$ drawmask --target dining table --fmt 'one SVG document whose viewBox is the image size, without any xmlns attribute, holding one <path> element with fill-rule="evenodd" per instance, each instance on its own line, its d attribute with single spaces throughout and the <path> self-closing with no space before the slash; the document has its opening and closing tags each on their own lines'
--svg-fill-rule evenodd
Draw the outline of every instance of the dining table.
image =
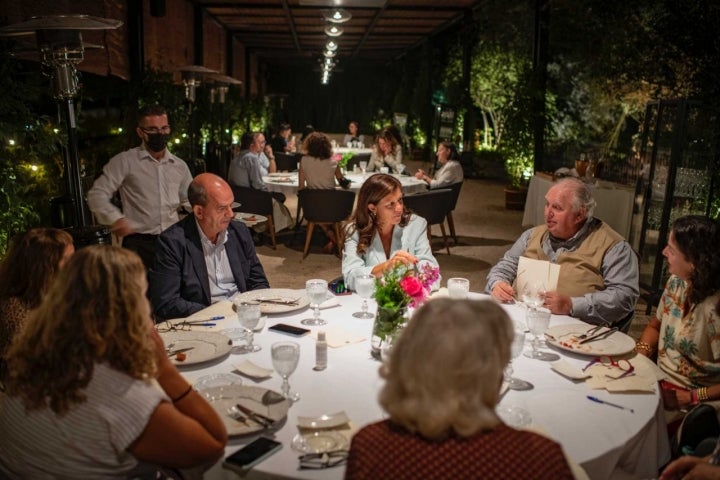
<svg viewBox="0 0 720 480">
<path fill-rule="evenodd" d="M 343 155 L 347 153 L 360 154 L 372 154 L 373 150 L 372 148 L 361 148 L 335 147 L 333 149 L 333 153 Z"/>
<path fill-rule="evenodd" d="M 635 205 L 635 191 L 633 187 L 602 180 L 598 180 L 588 185 L 597 204 L 594 211 L 593 216 L 605 222 L 625 239 L 629 239 L 631 230 L 633 209 Z M 522 223 L 522 227 L 530 227 L 544 224 L 545 196 L 554 183 L 552 176 L 544 173 L 539 173 L 533 176 L 529 184 Z"/>
<path fill-rule="evenodd" d="M 287 195 L 297 194 L 298 186 L 298 172 L 289 172 L 287 173 L 275 173 L 263 177 L 263 181 L 269 191 L 281 192 Z M 404 195 L 422 192 L 427 190 L 427 183 L 410 175 L 391 174 L 400 181 Z M 352 172 L 344 176 L 351 182 L 348 190 L 355 191 L 359 191 L 365 180 L 375 173 L 356 173 Z"/>
<path fill-rule="evenodd" d="M 351 315 L 361 309 L 362 300 L 357 294 L 335 295 L 328 293 L 328 308 L 320 309 L 320 317 L 328 323 L 318 327 L 307 327 L 300 322 L 312 316 L 312 311 L 306 307 L 264 316 L 262 330 L 254 335 L 254 343 L 262 348 L 256 353 L 237 354 L 232 350 L 219 358 L 204 363 L 178 367 L 189 382 L 194 383 L 211 374 L 225 373 L 238 375 L 239 365 L 248 360 L 254 365 L 272 371 L 271 347 L 274 342 L 292 340 L 300 345 L 300 356 L 297 368 L 288 378 L 292 391 L 300 394 L 299 400 L 290 406 L 285 418 L 264 432 L 230 437 L 225 452 L 226 457 L 262 435 L 273 438 L 284 445 L 280 450 L 252 467 L 244 477 L 251 479 L 341 479 L 344 475 L 344 465 L 321 469 L 299 469 L 299 452 L 294 450 L 292 442 L 300 432 L 298 422 L 309 418 L 347 418 L 344 448 L 348 448 L 351 434 L 364 426 L 388 418 L 376 401 L 383 382 L 378 372 L 381 363 L 372 356 L 370 341 L 373 319 L 359 319 Z M 610 393 L 604 390 L 593 390 L 583 381 L 572 380 L 554 371 L 549 362 L 535 360 L 521 355 L 512 362 L 515 377 L 531 382 L 534 388 L 527 391 L 508 390 L 502 397 L 499 406 L 517 406 L 531 414 L 531 429 L 547 436 L 560 444 L 568 458 L 582 467 L 589 478 L 600 480 L 622 478 L 655 478 L 659 468 L 670 459 L 670 451 L 661 399 L 656 382 L 649 392 Z M 240 326 L 231 301 L 221 301 L 185 319 L 205 321 L 212 318 L 212 326 L 192 326 L 193 332 L 215 332 Z M 314 368 L 317 331 L 325 331 L 328 337 L 327 368 L 319 371 Z M 281 392 L 282 378 L 274 371 L 269 378 L 261 379 L 242 376 L 243 386 L 253 386 Z M 547 345 L 544 350 L 556 352 L 563 361 L 579 369 L 588 363 L 589 357 Z M 526 309 L 518 304 L 502 304 L 518 331 L 526 329 Z M 204 473 L 204 478 L 214 480 L 239 478 L 238 474 L 223 468 L 221 459 Z M 312 332 L 300 337 L 293 337 L 267 329 L 279 323 L 308 328 Z M 552 315 L 549 330 L 556 326 L 573 325 L 584 330 L 590 326 L 570 316 Z M 488 295 L 470 292 L 470 299 L 493 301 Z M 610 403 L 598 403 L 588 400 L 588 394 Z M 304 299 L 304 290 L 297 290 L 292 295 Z M 629 360 L 637 365 L 640 357 L 633 357 Z M 371 312 L 376 308 L 374 301 L 370 300 Z M 523 351 L 531 350 L 527 340 Z"/>
</svg>

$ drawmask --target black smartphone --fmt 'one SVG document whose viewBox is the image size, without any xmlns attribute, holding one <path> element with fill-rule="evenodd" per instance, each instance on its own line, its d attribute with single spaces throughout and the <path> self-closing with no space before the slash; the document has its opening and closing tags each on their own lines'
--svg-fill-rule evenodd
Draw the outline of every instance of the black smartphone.
<svg viewBox="0 0 720 480">
<path fill-rule="evenodd" d="M 270 330 L 295 336 L 302 336 L 310 332 L 310 330 L 305 328 L 299 327 L 294 326 L 282 323 L 278 323 L 268 328 Z"/>
<path fill-rule="evenodd" d="M 332 281 L 328 284 L 328 288 L 333 294 L 338 295 L 350 295 L 351 293 L 347 288 L 342 278 Z"/>
<path fill-rule="evenodd" d="M 276 441 L 265 437 L 261 437 L 246 445 L 227 457 L 223 463 L 223 467 L 241 473 L 245 473 L 250 468 L 282 448 L 282 443 Z"/>
</svg>

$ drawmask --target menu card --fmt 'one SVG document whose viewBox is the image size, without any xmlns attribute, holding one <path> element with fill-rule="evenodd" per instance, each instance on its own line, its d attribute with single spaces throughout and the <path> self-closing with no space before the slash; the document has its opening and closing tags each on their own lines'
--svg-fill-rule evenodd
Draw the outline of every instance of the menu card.
<svg viewBox="0 0 720 480">
<path fill-rule="evenodd" d="M 523 292 L 526 286 L 531 283 L 540 282 L 545 286 L 546 291 L 553 291 L 557 290 L 557 286 L 560 270 L 560 265 L 548 262 L 550 261 L 533 259 L 527 257 L 519 256 L 518 271 L 516 282 L 516 292 Z"/>
</svg>

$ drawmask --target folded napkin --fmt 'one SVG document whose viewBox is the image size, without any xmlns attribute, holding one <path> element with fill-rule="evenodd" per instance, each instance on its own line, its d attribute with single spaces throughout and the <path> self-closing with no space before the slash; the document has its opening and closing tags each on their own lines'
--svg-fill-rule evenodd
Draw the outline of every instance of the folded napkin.
<svg viewBox="0 0 720 480">
<path fill-rule="evenodd" d="M 250 377 L 254 379 L 263 379 L 271 377 L 273 372 L 273 369 L 264 368 L 254 363 L 249 360 L 246 360 L 241 363 L 234 363 L 233 366 L 237 371 L 246 376 Z"/>
<path fill-rule="evenodd" d="M 633 374 L 620 378 L 623 372 L 617 368 L 611 367 L 607 367 L 599 363 L 594 365 L 586 371 L 593 376 L 586 381 L 589 388 L 594 389 L 604 389 L 611 393 L 628 392 L 650 393 L 654 392 L 657 384 L 656 367 L 653 362 L 641 355 L 636 355 L 628 360 L 634 367 Z"/>
<path fill-rule="evenodd" d="M 584 372 L 580 369 L 561 359 L 551 363 L 551 368 L 558 373 L 568 378 L 575 380 L 581 380 L 592 376 L 588 373 Z"/>
<path fill-rule="evenodd" d="M 340 305 L 340 301 L 334 296 L 329 298 L 322 303 L 321 303 L 319 308 L 322 310 L 322 309 L 326 309 L 336 307 Z"/>
<path fill-rule="evenodd" d="M 326 341 L 329 347 L 336 348 L 363 341 L 366 339 L 363 335 L 352 332 L 336 327 L 329 327 L 324 330 L 326 334 Z M 317 339 L 317 330 L 312 333 L 313 338 Z"/>
</svg>

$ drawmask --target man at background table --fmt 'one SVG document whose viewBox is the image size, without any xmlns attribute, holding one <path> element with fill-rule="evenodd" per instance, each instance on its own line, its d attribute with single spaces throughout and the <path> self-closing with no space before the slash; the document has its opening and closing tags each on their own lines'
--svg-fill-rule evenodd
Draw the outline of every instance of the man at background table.
<svg viewBox="0 0 720 480">
<path fill-rule="evenodd" d="M 161 319 L 185 317 L 221 300 L 228 299 L 236 293 L 270 287 L 256 252 L 248 229 L 242 222 L 233 222 L 234 213 L 232 209 L 234 198 L 231 188 L 223 179 L 213 174 L 205 173 L 197 176 L 189 186 L 188 195 L 193 213 L 163 232 L 158 239 L 155 262 L 149 273 L 149 295 L 156 315 Z"/>
<path fill-rule="evenodd" d="M 590 189 L 579 179 L 565 178 L 553 185 L 546 195 L 545 224 L 525 231 L 499 262 L 489 271 L 486 289 L 498 300 L 504 302 L 512 301 L 516 295 L 513 285 L 517 276 L 517 270 L 520 256 L 549 261 L 561 266 L 557 291 L 546 292 L 545 305 L 553 314 L 570 315 L 594 324 L 609 322 L 626 329 L 633 314 L 639 294 L 639 273 L 637 257 L 629 244 L 605 223 L 592 216 L 595 205 Z"/>
<path fill-rule="evenodd" d="M 192 177 L 188 167 L 184 161 L 169 152 L 166 147 L 171 130 L 165 109 L 158 105 L 147 105 L 139 110 L 136 132 L 142 141 L 141 146 L 125 151 L 111 158 L 87 194 L 88 205 L 100 223 L 110 225 L 111 231 L 122 239 L 122 246 L 138 253 L 147 269 L 153 264 L 156 238 L 162 231 L 178 221 L 178 209 L 183 204 L 187 204 L 187 193 Z M 112 203 L 111 199 L 116 192 L 120 195 L 122 210 Z"/>
<path fill-rule="evenodd" d="M 228 182 L 232 185 L 250 188 L 258 190 L 269 191 L 262 178 L 263 172 L 260 162 L 260 157 L 263 153 L 266 143 L 264 135 L 259 132 L 255 132 L 243 137 L 243 144 L 247 144 L 245 148 L 231 161 L 228 173 Z M 280 192 L 270 192 L 271 196 L 280 203 L 284 203 L 286 196 Z"/>
</svg>

